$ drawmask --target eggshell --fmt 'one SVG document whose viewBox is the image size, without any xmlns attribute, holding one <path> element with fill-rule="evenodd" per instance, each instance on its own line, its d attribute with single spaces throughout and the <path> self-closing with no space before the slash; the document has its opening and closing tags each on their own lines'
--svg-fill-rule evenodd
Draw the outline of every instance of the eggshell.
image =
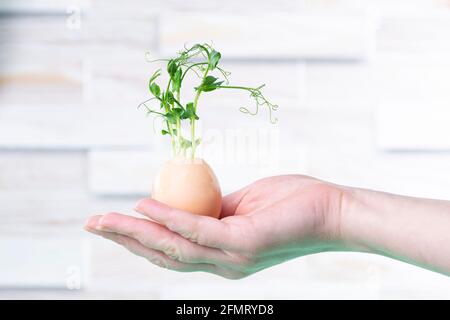
<svg viewBox="0 0 450 320">
<path fill-rule="evenodd" d="M 193 159 L 175 158 L 164 163 L 157 174 L 154 180 L 152 194 L 152 198 L 175 208 L 201 215 L 204 215 L 218 218 L 220 216 L 222 197 L 220 187 L 217 178 L 209 165 L 202 159 Z"/>
</svg>

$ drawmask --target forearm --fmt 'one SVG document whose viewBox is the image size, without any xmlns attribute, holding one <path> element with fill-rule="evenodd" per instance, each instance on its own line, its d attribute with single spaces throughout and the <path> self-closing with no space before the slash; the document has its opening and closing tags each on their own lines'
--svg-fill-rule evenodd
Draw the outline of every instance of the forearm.
<svg viewBox="0 0 450 320">
<path fill-rule="evenodd" d="M 381 254 L 411 263 L 446 274 L 450 274 L 450 201 L 432 200 L 408 197 L 355 188 L 346 190 L 346 196 L 343 202 L 340 223 L 340 233 L 343 241 L 352 250 L 362 251 Z"/>
</svg>

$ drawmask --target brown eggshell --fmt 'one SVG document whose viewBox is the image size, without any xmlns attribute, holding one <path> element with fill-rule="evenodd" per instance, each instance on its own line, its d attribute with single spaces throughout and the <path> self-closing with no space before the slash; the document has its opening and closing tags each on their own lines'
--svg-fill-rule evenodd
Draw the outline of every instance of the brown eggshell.
<svg viewBox="0 0 450 320">
<path fill-rule="evenodd" d="M 175 158 L 164 163 L 157 174 L 153 183 L 152 198 L 168 205 L 174 208 L 194 213 L 218 218 L 220 216 L 222 197 L 220 187 L 217 179 L 214 173 L 208 164 L 202 159 L 193 159 Z"/>
</svg>

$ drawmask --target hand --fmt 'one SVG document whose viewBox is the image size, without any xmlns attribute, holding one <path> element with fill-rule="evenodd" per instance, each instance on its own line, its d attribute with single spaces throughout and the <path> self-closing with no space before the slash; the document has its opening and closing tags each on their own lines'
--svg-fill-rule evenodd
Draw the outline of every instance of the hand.
<svg viewBox="0 0 450 320">
<path fill-rule="evenodd" d="M 238 279 L 287 260 L 300 256 L 332 249 L 339 237 L 339 220 L 344 192 L 340 187 L 305 176 L 295 175 L 286 175 L 262 179 L 238 191 L 224 197 L 220 219 L 196 215 L 171 208 L 152 199 L 142 199 L 134 209 L 147 218 L 141 219 L 116 213 L 94 216 L 87 221 L 85 228 L 89 231 L 121 244 L 132 252 L 147 259 L 151 262 L 162 267 L 184 272 L 201 271 L 213 273 L 231 279 Z"/>
</svg>

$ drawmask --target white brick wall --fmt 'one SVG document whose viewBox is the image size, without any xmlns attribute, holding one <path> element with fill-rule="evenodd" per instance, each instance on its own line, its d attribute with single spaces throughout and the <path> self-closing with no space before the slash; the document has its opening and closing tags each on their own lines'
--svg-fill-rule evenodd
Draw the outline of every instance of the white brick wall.
<svg viewBox="0 0 450 320">
<path fill-rule="evenodd" d="M 218 10 L 214 1 L 128 1 L 126 5 L 118 1 L 14 1 L 0 2 L 0 258 L 2 262 L 0 278 L 0 298 L 207 298 L 248 298 L 450 298 L 449 280 L 443 276 L 385 258 L 351 253 L 315 255 L 294 260 L 238 282 L 231 282 L 204 274 L 178 274 L 158 269 L 114 244 L 89 236 L 81 230 L 84 219 L 92 213 L 115 211 L 131 214 L 136 200 L 149 194 L 153 173 L 169 154 L 167 140 L 152 133 L 152 121 L 136 106 L 148 97 L 146 86 L 148 77 L 157 66 L 144 62 L 144 52 L 148 50 L 156 57 L 165 57 L 193 40 L 212 41 L 223 54 L 225 68 L 232 71 L 231 82 L 238 84 L 267 84 L 266 95 L 280 105 L 278 126 L 270 125 L 264 109 L 256 118 L 241 114 L 237 108 L 252 105 L 246 94 L 219 92 L 202 96 L 200 105 L 201 127 L 205 140 L 203 154 L 215 169 L 225 194 L 256 179 L 271 174 L 298 172 L 341 183 L 419 196 L 450 199 L 449 119 L 448 106 L 450 100 L 448 46 L 450 6 L 444 1 L 413 0 L 375 1 L 336 0 L 332 1 L 225 1 Z M 80 280 L 84 290 L 46 290 L 50 288 L 65 288 L 76 279 Z M 254 147 L 258 143 L 265 162 L 256 166 Z M 247 141 L 236 141 L 236 135 L 247 136 Z"/>
<path fill-rule="evenodd" d="M 434 101 L 430 99 L 424 100 L 414 100 L 398 101 L 395 103 L 380 104 L 377 116 L 378 130 L 378 144 L 383 148 L 393 150 L 428 150 L 435 151 L 450 150 L 450 127 L 448 121 L 450 115 L 449 102 L 445 101 Z"/>
<path fill-rule="evenodd" d="M 218 47 L 223 47 L 224 55 L 233 58 L 260 58 L 264 59 L 283 58 L 342 59 L 365 59 L 368 55 L 374 39 L 374 27 L 369 22 L 369 17 L 362 13 L 346 12 L 341 13 L 331 12 L 302 11 L 296 14 L 270 12 L 253 14 L 183 14 L 162 16 L 160 23 L 161 35 L 160 34 L 161 48 L 164 53 L 170 53 L 175 51 L 186 42 L 193 43 L 201 41 L 212 41 Z"/>
</svg>

